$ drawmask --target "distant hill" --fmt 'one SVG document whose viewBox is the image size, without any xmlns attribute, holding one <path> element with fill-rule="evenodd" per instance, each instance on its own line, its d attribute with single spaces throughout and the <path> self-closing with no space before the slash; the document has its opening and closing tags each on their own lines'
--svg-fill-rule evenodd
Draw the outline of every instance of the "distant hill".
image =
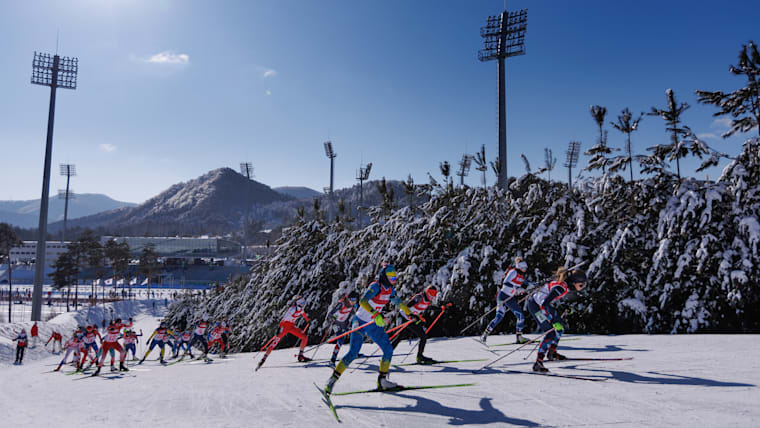
<svg viewBox="0 0 760 428">
<path fill-rule="evenodd" d="M 18 227 L 27 228 L 37 228 L 39 220 L 40 199 L 35 200 L 13 201 L 0 201 L 0 222 L 5 222 Z M 69 219 L 92 215 L 100 212 L 113 210 L 118 208 L 135 206 L 136 204 L 118 201 L 101 194 L 76 194 L 74 198 L 69 201 L 68 214 Z M 56 197 L 49 199 L 48 222 L 52 223 L 63 220 L 65 201 Z"/>
<path fill-rule="evenodd" d="M 286 186 L 282 187 L 277 187 L 272 189 L 278 192 L 292 197 L 298 199 L 309 199 L 322 196 L 324 194 L 317 191 L 307 187 L 291 186 Z"/>
<path fill-rule="evenodd" d="M 83 227 L 108 230 L 112 233 L 135 235 L 155 235 L 172 236 L 177 235 L 218 234 L 241 229 L 247 205 L 257 206 L 280 202 L 285 203 L 295 198 L 277 192 L 262 183 L 247 179 L 230 168 L 219 168 L 188 182 L 176 184 L 156 196 L 137 206 L 122 208 L 85 217 L 70 222 L 71 227 Z M 62 225 L 58 223 L 51 225 L 51 231 L 59 230 Z"/>
</svg>

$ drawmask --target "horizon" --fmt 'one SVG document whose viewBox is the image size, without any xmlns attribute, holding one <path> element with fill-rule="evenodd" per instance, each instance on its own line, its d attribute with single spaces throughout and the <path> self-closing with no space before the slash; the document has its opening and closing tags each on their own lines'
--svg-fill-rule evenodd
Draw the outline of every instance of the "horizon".
<svg viewBox="0 0 760 428">
<path fill-rule="evenodd" d="M 13 146 L 13 161 L 0 172 L 3 188 L 0 201 L 39 200 L 49 91 L 29 83 L 33 52 L 57 52 L 61 55 L 80 58 L 77 90 L 58 90 L 50 190 L 65 187 L 65 179 L 57 174 L 57 163 L 75 163 L 79 174 L 71 180 L 74 193 L 104 194 L 118 201 L 140 204 L 179 182 L 186 182 L 215 169 L 252 161 L 255 181 L 274 187 L 308 187 L 318 192 L 329 183 L 329 164 L 321 143 L 331 139 L 336 152 L 335 189 L 353 187 L 358 166 L 373 162 L 372 179 L 405 180 L 410 173 L 416 183 L 427 183 L 427 173 L 439 179 L 439 162 L 450 161 L 454 172 L 463 153 L 474 153 L 485 143 L 487 159 L 494 160 L 497 150 L 496 63 L 476 60 L 483 43 L 478 33 L 488 17 L 503 11 L 503 1 L 465 3 L 452 1 L 356 3 L 346 1 L 299 4 L 298 9 L 277 1 L 216 3 L 142 0 L 124 4 L 114 1 L 75 0 L 71 2 L 13 3 L 0 18 L 7 46 L 0 63 L 7 74 L 0 84 L 4 99 L 0 111 L 5 120 L 0 135 L 7 152 Z M 588 111 L 590 104 L 607 106 L 609 123 L 627 106 L 635 113 L 665 106 L 665 90 L 672 87 L 679 102 L 689 102 L 683 121 L 713 148 L 735 156 L 750 133 L 722 139 L 728 117 L 713 117 L 716 107 L 696 103 L 695 89 L 730 91 L 747 84 L 728 72 L 743 45 L 751 39 L 760 4 L 746 1 L 717 6 L 681 1 L 664 4 L 647 0 L 634 9 L 599 0 L 578 6 L 524 0 L 507 2 L 507 10 L 528 9 L 526 55 L 507 59 L 508 175 L 519 178 L 525 171 L 520 155 L 525 153 L 534 171 L 543 165 L 543 148 L 550 148 L 561 166 L 568 141 L 580 140 L 582 153 L 595 144 L 597 128 Z M 668 140 L 662 119 L 647 116 L 633 137 L 635 153 Z M 716 179 L 728 161 L 697 175 L 693 157 L 680 162 L 685 176 Z M 622 136 L 607 123 L 610 147 L 622 147 Z M 472 170 L 465 183 L 480 186 L 480 173 Z M 567 181 L 562 166 L 551 173 L 553 181 Z M 585 167 L 588 156 L 581 155 L 577 170 Z M 489 169 L 488 185 L 496 180 Z"/>
</svg>

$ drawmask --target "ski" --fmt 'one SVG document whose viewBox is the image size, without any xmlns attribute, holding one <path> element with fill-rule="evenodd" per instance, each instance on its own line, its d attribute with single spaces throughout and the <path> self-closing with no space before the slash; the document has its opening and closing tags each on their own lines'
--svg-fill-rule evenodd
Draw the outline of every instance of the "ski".
<svg viewBox="0 0 760 428">
<path fill-rule="evenodd" d="M 464 360 L 453 360 L 435 361 L 429 364 L 423 364 L 415 362 L 410 363 L 392 364 L 395 366 L 399 366 L 422 365 L 433 365 L 449 363 L 454 363 L 475 362 L 486 361 L 489 359 L 466 359 Z"/>
<path fill-rule="evenodd" d="M 499 356 L 499 355 L 496 351 L 489 349 L 488 350 L 488 345 L 476 338 L 471 337 L 471 339 L 478 343 L 483 349 L 495 355 Z"/>
<path fill-rule="evenodd" d="M 331 400 L 329 395 L 325 393 L 326 392 L 315 383 L 314 384 L 314 385 L 320 393 L 322 395 L 323 401 L 330 409 L 333 415 L 339 423 L 341 421 L 333 404 Z"/>
<path fill-rule="evenodd" d="M 599 382 L 608 380 L 605 378 L 595 378 L 580 376 L 566 374 L 562 374 L 551 372 L 520 371 L 514 370 L 505 370 L 504 373 L 521 374 L 539 375 L 542 376 L 557 377 L 571 379 L 589 381 Z"/>
<path fill-rule="evenodd" d="M 569 357 L 563 360 L 544 360 L 544 363 L 551 362 L 563 362 L 584 361 L 623 361 L 632 360 L 634 357 L 616 358 L 571 358 Z"/>
<path fill-rule="evenodd" d="M 487 346 L 491 347 L 511 346 L 513 345 L 520 345 L 519 343 L 511 342 L 507 343 L 505 343 L 490 345 Z M 561 339 L 562 342 L 569 341 L 580 340 L 580 338 L 570 338 L 566 339 Z"/>
<path fill-rule="evenodd" d="M 410 390 L 431 389 L 451 388 L 456 387 L 463 387 L 472 386 L 476 383 L 466 383 L 464 384 L 433 385 L 413 386 L 400 386 L 396 388 L 390 389 L 378 389 L 362 390 L 346 392 L 334 393 L 331 395 L 346 395 L 364 393 L 373 393 L 377 392 L 388 393 L 394 393 L 406 391 Z"/>
</svg>

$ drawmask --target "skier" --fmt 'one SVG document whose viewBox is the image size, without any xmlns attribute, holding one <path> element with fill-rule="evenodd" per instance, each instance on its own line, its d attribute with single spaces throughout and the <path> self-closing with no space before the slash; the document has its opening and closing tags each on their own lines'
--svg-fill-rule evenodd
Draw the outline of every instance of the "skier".
<svg viewBox="0 0 760 428">
<path fill-rule="evenodd" d="M 487 344 L 487 337 L 503 319 L 507 308 L 516 316 L 516 343 L 521 344 L 529 341 L 522 337 L 522 330 L 524 326 L 525 316 L 516 297 L 518 294 L 523 294 L 527 291 L 522 287 L 524 280 L 524 275 L 528 267 L 526 262 L 520 257 L 516 257 L 513 266 L 509 268 L 502 282 L 502 286 L 497 296 L 497 309 L 495 317 L 489 324 L 481 337 L 482 344 Z"/>
<path fill-rule="evenodd" d="M 38 329 L 37 322 L 34 322 L 33 326 L 31 328 L 31 347 L 35 349 L 39 340 L 39 333 Z"/>
<path fill-rule="evenodd" d="M 73 352 L 73 359 L 76 363 L 76 370 L 79 371 L 81 367 L 79 360 L 80 350 L 82 347 L 82 335 L 75 331 L 73 336 L 62 346 L 67 351 L 58 366 L 54 371 L 60 371 L 62 365 L 65 364 L 67 357 L 68 359 L 69 354 Z"/>
<path fill-rule="evenodd" d="M 214 328 L 209 332 L 208 340 L 209 348 L 213 350 L 216 345 L 219 345 L 220 349 L 220 358 L 225 358 L 225 343 L 223 339 L 223 335 L 226 330 L 226 324 L 224 327 L 221 323 L 216 323 Z"/>
<path fill-rule="evenodd" d="M 92 375 L 96 376 L 99 374 L 108 350 L 114 349 L 119 351 L 120 355 L 120 362 L 119 371 L 128 371 L 128 368 L 124 364 L 126 353 L 121 345 L 118 341 L 122 336 L 121 333 L 122 325 L 119 319 L 113 320 L 107 328 L 103 343 L 102 350 L 96 371 Z M 113 357 L 112 359 L 111 370 L 114 371 L 116 370 L 113 364 Z"/>
<path fill-rule="evenodd" d="M 12 340 L 17 342 L 16 354 L 16 358 L 14 364 L 20 365 L 22 362 L 25 348 L 27 347 L 27 335 L 25 329 L 22 328 L 19 334 Z"/>
<path fill-rule="evenodd" d="M 307 362 L 312 360 L 303 355 L 304 350 L 307 345 L 308 339 L 307 335 L 300 329 L 295 326 L 295 323 L 299 317 L 303 317 L 307 322 L 311 322 L 304 310 L 306 301 L 301 295 L 293 297 L 293 302 L 282 319 L 279 324 L 280 329 L 279 334 L 275 337 L 267 348 L 265 354 L 257 365 L 256 371 L 263 365 L 269 355 L 276 347 L 281 339 L 288 334 L 292 334 L 298 338 L 301 342 L 298 357 L 298 362 Z"/>
<path fill-rule="evenodd" d="M 136 343 L 140 343 L 139 342 L 138 336 L 143 336 L 142 331 L 140 331 L 140 334 L 136 334 L 133 330 L 127 329 L 124 333 L 124 339 L 123 337 L 125 352 L 126 355 L 131 349 L 133 356 L 132 361 L 136 361 Z"/>
<path fill-rule="evenodd" d="M 227 321 L 224 317 L 221 324 L 224 328 L 222 332 L 222 338 L 225 348 L 225 349 L 229 349 L 229 334 L 231 334 L 231 330 Z"/>
<path fill-rule="evenodd" d="M 585 272 L 579 268 L 568 273 L 567 269 L 559 268 L 555 275 L 555 280 L 542 286 L 535 294 L 528 298 L 526 306 L 537 322 L 542 331 L 547 332 L 540 344 L 536 361 L 533 366 L 533 371 L 540 372 L 548 372 L 543 363 L 545 355 L 549 360 L 563 360 L 567 358 L 556 352 L 558 342 L 565 328 L 564 320 L 550 304 L 565 296 L 568 292 L 568 281 L 577 292 L 583 289 L 587 280 Z"/>
<path fill-rule="evenodd" d="M 98 347 L 96 342 L 96 338 L 102 340 L 100 335 L 95 326 L 91 325 L 87 325 L 83 340 L 84 348 L 81 362 L 80 366 L 84 367 L 84 363 L 86 362 L 87 357 L 90 347 L 93 351 L 93 355 L 91 359 L 91 365 L 97 362 L 97 357 Z"/>
<path fill-rule="evenodd" d="M 56 331 L 54 330 L 45 345 L 46 346 L 50 343 L 51 339 L 53 342 L 52 353 L 55 353 L 56 345 L 57 343 L 58 347 L 58 352 L 62 352 L 62 346 L 61 348 L 62 339 L 62 335 Z"/>
<path fill-rule="evenodd" d="M 410 310 L 396 295 L 394 287 L 397 281 L 397 275 L 394 265 L 386 264 L 381 270 L 378 276 L 378 280 L 372 283 L 359 301 L 359 306 L 353 318 L 352 329 L 368 323 L 363 329 L 353 332 L 350 336 L 350 347 L 348 353 L 343 357 L 334 370 L 324 389 L 325 394 L 329 396 L 335 383 L 353 360 L 357 358 L 365 335 L 381 348 L 383 355 L 380 363 L 377 384 L 377 390 L 386 390 L 400 387 L 387 379 L 388 373 L 393 352 L 393 348 L 387 334 L 384 329 L 385 321 L 381 313 L 382 309 L 389 303 L 395 303 L 405 314 L 410 315 Z"/>
<path fill-rule="evenodd" d="M 421 315 L 429 306 L 438 294 L 438 288 L 434 285 L 429 285 L 424 291 L 417 294 L 410 299 L 406 305 L 411 313 L 408 318 L 402 311 L 402 317 L 408 321 L 410 317 L 414 321 L 403 329 L 419 338 L 419 343 L 416 360 L 418 364 L 434 364 L 436 361 L 424 355 L 424 351 L 427 336 L 425 331 L 424 320 Z M 397 334 L 392 343 L 394 349 L 402 341 L 402 334 Z"/>
<path fill-rule="evenodd" d="M 160 353 L 160 363 L 165 365 L 166 361 L 164 360 L 165 346 L 169 340 L 169 336 L 173 336 L 173 333 L 166 327 L 166 323 L 162 321 L 159 326 L 151 335 L 147 340 L 150 344 L 149 348 L 146 352 L 143 357 L 138 364 L 142 364 L 155 346 L 159 346 L 161 350 Z"/>
<path fill-rule="evenodd" d="M 188 329 L 178 335 L 177 342 L 177 347 L 174 354 L 172 358 L 177 358 L 180 350 L 185 349 L 185 353 L 189 353 L 190 358 L 194 358 L 193 357 L 190 344 L 193 336 L 192 331 L 189 327 Z M 185 354 L 183 354 L 183 359 L 184 357 Z"/>
<path fill-rule="evenodd" d="M 335 306 L 330 312 L 333 318 L 332 330 L 335 335 L 339 335 L 349 330 L 349 325 L 350 317 L 356 303 L 358 293 L 353 291 L 342 296 Z M 343 344 L 343 338 L 339 338 L 336 342 L 330 362 L 330 366 L 335 368 L 337 357 L 339 350 Z"/>
<path fill-rule="evenodd" d="M 208 344 L 206 338 L 206 330 L 208 326 L 208 314 L 204 314 L 201 319 L 197 323 L 195 328 L 193 332 L 193 337 L 185 354 L 190 353 L 191 355 L 191 348 L 196 342 L 200 342 L 203 346 L 204 351 L 203 356 L 204 359 L 208 359 L 207 355 L 208 351 Z"/>
</svg>

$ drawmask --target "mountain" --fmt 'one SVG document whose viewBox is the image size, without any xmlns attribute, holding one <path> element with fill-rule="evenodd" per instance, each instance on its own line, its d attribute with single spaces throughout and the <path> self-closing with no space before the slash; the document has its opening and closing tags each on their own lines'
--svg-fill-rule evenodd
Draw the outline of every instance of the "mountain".
<svg viewBox="0 0 760 428">
<path fill-rule="evenodd" d="M 272 189 L 278 192 L 292 197 L 298 199 L 308 199 L 322 196 L 323 194 L 319 192 L 307 187 L 293 186 L 286 186 L 282 187 L 277 187 Z"/>
<path fill-rule="evenodd" d="M 0 222 L 5 222 L 18 227 L 27 228 L 37 228 L 39 220 L 40 199 L 35 200 L 13 201 L 0 201 Z M 69 220 L 123 207 L 135 206 L 136 204 L 115 200 L 105 195 L 99 194 L 76 194 L 74 198 L 69 200 L 68 215 Z M 63 220 L 64 215 L 65 201 L 56 196 L 49 199 L 48 222 L 52 223 Z"/>
<path fill-rule="evenodd" d="M 137 235 L 162 235 L 167 236 L 191 234 L 217 234 L 239 229 L 247 207 L 274 203 L 292 201 L 292 197 L 278 193 L 264 184 L 246 178 L 229 168 L 219 168 L 188 182 L 176 184 L 140 205 L 133 207 L 126 207 L 81 218 L 70 222 L 71 227 L 103 228 L 113 233 Z M 59 229 L 63 224 L 57 223 L 51 226 L 51 231 Z"/>
</svg>

